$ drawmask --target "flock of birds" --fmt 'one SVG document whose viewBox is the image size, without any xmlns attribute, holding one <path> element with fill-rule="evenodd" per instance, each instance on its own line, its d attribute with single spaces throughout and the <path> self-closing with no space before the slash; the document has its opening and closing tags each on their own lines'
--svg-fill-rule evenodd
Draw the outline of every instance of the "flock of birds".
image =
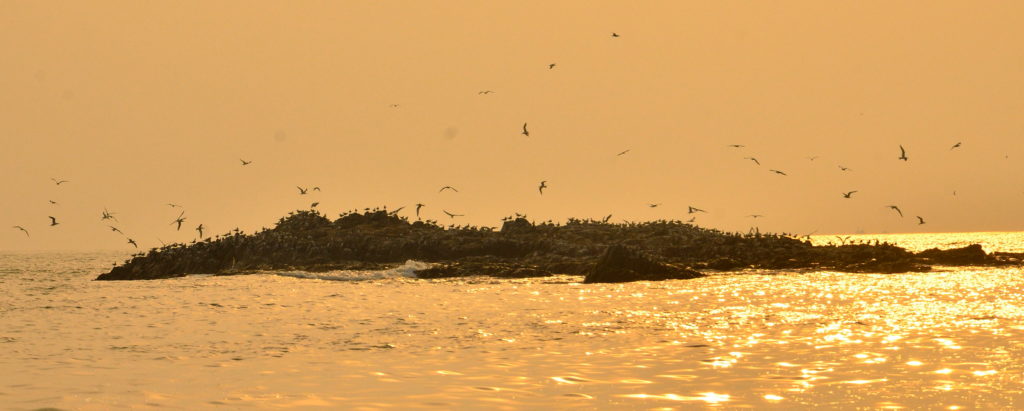
<svg viewBox="0 0 1024 411">
<path fill-rule="evenodd" d="M 183 209 L 176 218 L 171 221 L 169 225 L 174 226 L 176 231 L 180 231 L 186 222 L 185 212 Z M 99 218 L 101 222 L 119 223 L 114 213 L 104 208 Z M 138 249 L 136 241 L 127 235 L 119 228 L 114 225 L 108 225 L 111 231 L 124 236 L 128 243 Z M 694 214 L 709 212 L 698 207 L 688 206 L 687 213 L 692 216 L 684 222 L 692 223 L 696 221 Z M 299 196 L 309 195 L 310 191 L 318 192 L 322 189 L 318 186 L 310 187 L 296 186 Z M 899 144 L 899 155 L 896 159 L 905 162 L 909 161 L 906 149 Z M 545 189 L 549 188 L 547 179 L 539 182 L 537 187 L 539 195 L 544 195 Z M 201 223 L 194 227 L 200 241 L 204 238 L 205 226 Z M 417 203 L 415 207 L 415 213 L 417 220 L 421 220 L 421 211 L 427 204 Z M 886 205 L 887 208 L 892 210 L 903 219 L 904 215 L 899 205 Z M 527 122 L 523 122 L 520 133 L 528 138 L 531 134 Z M 843 199 L 851 199 L 859 190 L 853 190 L 840 193 Z M 465 216 L 442 208 L 443 213 L 452 219 Z M 440 188 L 439 193 L 448 191 L 456 193 L 460 191 L 454 187 L 447 185 Z M 31 237 L 29 230 L 21 225 L 16 225 L 11 228 L 22 231 L 26 236 Z M 761 161 L 752 155 L 743 158 L 761 167 Z M 69 183 L 69 180 L 54 178 L 50 179 L 58 186 Z M 777 169 L 769 169 L 768 171 L 780 176 L 789 176 L 785 171 Z M 54 228 L 60 224 L 56 217 L 49 216 L 50 221 L 49 226 Z M 253 164 L 252 160 L 239 159 L 242 168 Z M 733 149 L 744 149 L 744 144 L 728 144 L 727 147 Z M 487 95 L 496 93 L 492 90 L 480 90 L 478 95 Z M 918 225 L 926 224 L 925 219 L 921 216 L 916 216 Z M 631 152 L 630 148 L 615 154 L 621 157 Z M 755 219 L 765 217 L 760 214 L 751 214 L 746 217 Z M 557 63 L 549 63 L 546 67 L 550 70 L 556 69 Z M 648 207 L 653 208 L 660 207 L 662 203 L 648 203 Z M 852 170 L 842 165 L 837 166 L 844 173 Z M 178 204 L 171 203 L 165 204 L 172 208 L 182 208 Z M 953 150 L 961 147 L 961 142 L 957 142 L 949 150 Z M 401 207 L 388 213 L 395 214 L 405 207 Z M 315 209 L 320 202 L 313 202 L 310 207 Z M 399 108 L 400 104 L 390 104 L 390 108 Z M 619 34 L 613 32 L 610 37 L 619 38 Z M 610 220 L 610 214 L 601 221 L 606 222 Z M 49 200 L 51 205 L 58 205 L 57 201 Z M 806 159 L 813 161 L 819 157 L 813 156 Z"/>
</svg>

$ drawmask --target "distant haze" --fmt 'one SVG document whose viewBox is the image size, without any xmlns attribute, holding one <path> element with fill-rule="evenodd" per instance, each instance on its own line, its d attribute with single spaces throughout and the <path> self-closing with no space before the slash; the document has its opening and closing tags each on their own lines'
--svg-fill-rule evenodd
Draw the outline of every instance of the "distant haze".
<svg viewBox="0 0 1024 411">
<path fill-rule="evenodd" d="M 1004 1 L 556 2 L 409 1 L 337 2 L 52 2 L 2 1 L 0 9 L 0 250 L 132 248 L 100 218 L 104 208 L 115 213 L 116 225 L 144 248 L 195 239 L 197 223 L 216 235 L 237 227 L 251 232 L 315 201 L 330 218 L 347 209 L 386 206 L 413 217 L 415 202 L 425 203 L 423 217 L 450 223 L 442 208 L 461 215 L 454 223 L 499 226 L 501 217 L 520 212 L 537 221 L 612 216 L 612 220 L 689 219 L 688 205 L 709 211 L 695 215 L 699 225 L 723 229 L 811 233 L 1022 230 L 1024 201 L 1024 3 Z M 164 204 L 182 204 L 187 219 L 180 232 L 171 223 L 180 211 Z M 323 188 L 300 196 L 295 186 Z M 899 145 L 906 147 L 909 161 L 898 161 Z M 529 122 L 530 137 L 521 134 L 522 123 Z M 905 219 L 885 206 L 899 205 Z M 50 178 L 71 180 L 58 187 Z M 26 226 L 31 238 L 12 227 Z M 460 191 L 438 192 L 446 184 Z M 61 225 L 48 227 L 51 214 Z"/>
</svg>

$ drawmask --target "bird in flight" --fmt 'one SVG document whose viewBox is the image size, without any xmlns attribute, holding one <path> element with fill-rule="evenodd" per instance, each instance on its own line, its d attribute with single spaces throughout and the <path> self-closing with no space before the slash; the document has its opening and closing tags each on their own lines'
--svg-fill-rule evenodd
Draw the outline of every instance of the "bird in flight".
<svg viewBox="0 0 1024 411">
<path fill-rule="evenodd" d="M 788 175 L 784 172 L 779 170 L 772 169 L 768 171 L 770 171 L 779 175 L 786 176 Z"/>
<path fill-rule="evenodd" d="M 541 182 L 538 188 L 538 189 L 541 195 L 543 194 L 543 189 L 547 188 L 546 181 L 547 180 Z"/>
<path fill-rule="evenodd" d="M 631 149 L 626 149 L 628 150 L 625 150 L 617 154 L 617 156 L 621 156 L 631 151 L 629 150 Z"/>
<path fill-rule="evenodd" d="M 960 147 L 962 143 L 961 142 L 957 142 L 957 143 L 953 145 L 950 149 L 951 150 L 955 149 Z"/>
<path fill-rule="evenodd" d="M 898 158 L 899 160 L 908 161 L 908 157 L 906 156 L 906 152 L 903 146 L 901 145 L 899 145 L 901 153 L 899 157 Z"/>
<path fill-rule="evenodd" d="M 649 202 L 648 207 L 652 208 L 655 208 L 661 205 L 661 203 L 650 203 Z"/>
<path fill-rule="evenodd" d="M 306 195 L 309 189 L 297 186 L 296 186 L 300 193 L 300 195 Z"/>
<path fill-rule="evenodd" d="M 59 186 L 60 185 L 67 182 L 71 182 L 68 180 L 59 180 L 55 178 L 51 178 L 51 180 L 55 182 L 55 184 Z"/>
<path fill-rule="evenodd" d="M 895 211 L 899 214 L 902 219 L 903 215 L 903 214 L 901 210 L 898 206 L 894 205 L 890 205 L 887 207 Z"/>
<path fill-rule="evenodd" d="M 484 90 L 477 93 L 480 94 L 484 95 L 494 93 L 494 91 L 490 90 Z"/>
<path fill-rule="evenodd" d="M 694 223 L 696 219 L 696 217 L 692 217 L 684 222 L 688 223 Z"/>
<path fill-rule="evenodd" d="M 611 218 L 613 214 L 610 214 L 608 215 L 602 219 L 602 223 L 607 223 Z"/>
<path fill-rule="evenodd" d="M 918 225 L 921 225 L 926 224 L 925 220 L 920 216 L 916 216 L 917 219 L 919 220 Z"/>
<path fill-rule="evenodd" d="M 116 227 L 112 226 L 108 226 L 110 229 L 111 227 L 112 232 L 116 232 L 122 234 L 123 236 L 123 232 Z"/>
<path fill-rule="evenodd" d="M 745 147 L 745 145 L 739 144 L 729 144 L 731 145 L 727 145 L 727 147 L 734 148 L 741 148 Z"/>
<path fill-rule="evenodd" d="M 55 226 L 59 224 L 56 219 L 56 218 L 52 216 L 48 216 L 51 221 L 50 227 L 51 226 Z"/>
<path fill-rule="evenodd" d="M 850 169 L 841 165 L 839 165 L 838 168 L 842 171 L 850 171 Z"/>
<path fill-rule="evenodd" d="M 418 202 L 415 206 L 416 206 L 416 214 L 417 218 L 420 218 L 420 209 L 426 205 Z"/>
<path fill-rule="evenodd" d="M 805 157 L 810 161 L 814 161 L 818 158 L 820 157 L 818 156 L 811 156 L 809 157 Z"/>
<path fill-rule="evenodd" d="M 243 159 L 240 159 L 242 167 L 248 165 L 252 163 L 252 161 L 247 161 Z"/>
<path fill-rule="evenodd" d="M 19 225 L 15 225 L 17 226 L 13 226 L 12 228 L 18 229 L 25 233 L 26 236 L 30 237 L 29 232 L 28 230 L 23 227 Z"/>
<path fill-rule="evenodd" d="M 528 130 L 527 128 L 527 124 L 525 121 L 522 127 L 522 134 L 528 137 L 530 135 Z"/>
<path fill-rule="evenodd" d="M 459 191 L 455 188 L 451 186 L 443 186 L 439 191 L 439 192 L 443 192 L 444 190 L 449 189 L 455 192 L 457 192 Z"/>
<path fill-rule="evenodd" d="M 843 197 L 849 199 L 854 193 L 859 192 L 855 190 L 855 191 L 846 192 L 842 194 Z"/>
<path fill-rule="evenodd" d="M 614 38 L 620 37 L 621 36 L 614 32 L 612 32 L 611 35 Z"/>
<path fill-rule="evenodd" d="M 182 206 L 172 203 L 167 203 L 166 205 L 170 206 L 172 208 L 179 208 Z"/>
<path fill-rule="evenodd" d="M 57 202 L 53 200 L 48 200 L 51 205 L 59 205 L 58 202 Z"/>
<path fill-rule="evenodd" d="M 309 206 L 312 208 L 314 208 L 318 206 L 319 204 L 319 202 L 314 202 Z"/>
<path fill-rule="evenodd" d="M 556 65 L 555 63 L 550 63 L 548 66 L 549 69 L 553 69 Z"/>
<path fill-rule="evenodd" d="M 752 161 L 758 165 L 760 165 L 760 163 L 757 158 L 751 157 L 746 157 L 743 159 L 747 159 Z"/>
<path fill-rule="evenodd" d="M 465 216 L 462 214 L 455 214 L 443 209 L 442 211 L 451 218 L 453 219 L 456 217 L 461 216 Z"/>
<path fill-rule="evenodd" d="M 698 212 L 702 212 L 706 213 L 708 211 L 691 206 L 688 206 L 688 214 L 692 214 Z"/>
<path fill-rule="evenodd" d="M 136 248 L 138 248 L 138 246 L 136 242 L 132 239 L 130 238 L 129 237 L 127 242 L 132 245 Z"/>
<path fill-rule="evenodd" d="M 177 230 L 180 231 L 180 229 L 186 218 L 183 217 L 184 211 L 182 211 L 180 215 L 174 220 L 170 223 L 172 225 L 176 223 L 177 225 Z"/>
<path fill-rule="evenodd" d="M 110 219 L 116 222 L 118 221 L 115 216 L 113 215 L 117 213 L 112 213 L 108 211 L 104 208 L 103 212 L 102 213 L 101 220 L 106 220 Z"/>
<path fill-rule="evenodd" d="M 198 231 L 199 237 L 201 240 L 203 237 L 204 226 L 201 222 L 196 228 L 197 233 Z"/>
<path fill-rule="evenodd" d="M 397 108 L 401 105 L 397 104 L 390 104 L 390 107 L 393 108 Z"/>
<path fill-rule="evenodd" d="M 311 189 L 314 191 L 321 191 L 321 190 L 319 186 L 316 186 Z"/>
<path fill-rule="evenodd" d="M 405 208 L 405 206 L 402 206 L 388 213 L 388 215 L 392 215 L 393 216 L 395 215 Z"/>
<path fill-rule="evenodd" d="M 763 217 L 763 215 L 757 214 L 751 214 L 753 215 L 748 215 L 748 217 L 756 219 L 762 217 Z"/>
</svg>

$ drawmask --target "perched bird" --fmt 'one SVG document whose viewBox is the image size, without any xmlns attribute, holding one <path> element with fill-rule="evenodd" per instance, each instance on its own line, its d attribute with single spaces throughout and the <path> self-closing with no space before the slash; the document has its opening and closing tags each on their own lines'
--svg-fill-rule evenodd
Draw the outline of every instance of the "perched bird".
<svg viewBox="0 0 1024 411">
<path fill-rule="evenodd" d="M 169 224 L 172 225 L 177 224 L 177 231 L 180 231 L 180 229 L 186 218 L 183 217 L 184 211 L 182 211 L 180 215 L 174 220 Z"/>
<path fill-rule="evenodd" d="M 451 186 L 443 186 L 439 191 L 439 192 L 443 192 L 444 190 L 449 189 L 455 192 L 457 192 L 459 191 L 455 188 Z"/>
<path fill-rule="evenodd" d="M 52 216 L 48 216 L 51 221 L 50 227 L 51 226 L 55 226 L 59 224 L 56 219 L 56 218 Z"/>
<path fill-rule="evenodd" d="M 768 171 L 770 171 L 779 175 L 786 176 L 788 175 L 784 172 L 779 170 L 772 169 Z"/>
<path fill-rule="evenodd" d="M 68 180 L 59 180 L 55 178 L 51 178 L 51 180 L 55 182 L 55 184 L 59 186 L 60 185 L 67 182 L 71 182 Z"/>
<path fill-rule="evenodd" d="M 124 233 L 116 227 L 112 226 L 108 226 L 110 229 L 111 227 L 112 232 L 116 232 L 121 234 L 123 235 Z"/>
<path fill-rule="evenodd" d="M 708 211 L 691 206 L 688 206 L 688 214 L 694 214 L 692 213 L 702 212 L 706 213 Z"/>
<path fill-rule="evenodd" d="M 855 190 L 855 191 L 846 192 L 842 194 L 843 197 L 849 199 L 854 193 L 859 192 Z"/>
<path fill-rule="evenodd" d="M 129 238 L 128 238 L 127 242 L 132 245 L 136 248 L 138 248 L 138 246 L 136 242 L 133 239 Z"/>
<path fill-rule="evenodd" d="M 899 214 L 902 219 L 903 215 L 903 214 L 899 207 L 895 205 L 890 205 L 887 207 L 895 211 Z"/>
<path fill-rule="evenodd" d="M 198 232 L 200 240 L 203 237 L 204 226 L 201 222 L 196 228 L 197 233 Z"/>
<path fill-rule="evenodd" d="M 744 157 L 744 159 L 747 159 L 752 161 L 758 165 L 760 165 L 760 163 L 757 158 L 751 157 Z"/>
<path fill-rule="evenodd" d="M 961 146 L 961 142 L 957 142 L 957 143 L 953 145 L 950 149 L 951 150 L 958 148 Z"/>
<path fill-rule="evenodd" d="M 925 220 L 920 216 L 916 216 L 917 219 L 919 220 L 918 225 L 921 225 L 926 224 Z"/>
<path fill-rule="evenodd" d="M 420 209 L 426 205 L 418 202 L 415 206 L 416 206 L 416 210 L 415 210 L 417 218 L 420 218 Z"/>
<path fill-rule="evenodd" d="M 394 210 L 387 214 L 391 215 L 395 215 L 405 208 L 405 205 Z"/>
<path fill-rule="evenodd" d="M 556 65 L 555 63 L 550 63 L 548 66 L 549 69 L 553 69 Z"/>
<path fill-rule="evenodd" d="M 12 228 L 18 229 L 24 232 L 26 236 L 30 237 L 29 231 L 23 227 L 19 225 L 15 225 L 17 226 L 13 226 Z"/>
<path fill-rule="evenodd" d="M 306 195 L 308 191 L 308 188 L 304 188 L 302 187 L 296 186 L 300 193 L 300 195 Z"/>
<path fill-rule="evenodd" d="M 901 145 L 899 145 L 901 153 L 899 157 L 898 158 L 899 160 L 908 161 L 908 157 L 906 156 L 906 152 L 903 146 Z"/>
<path fill-rule="evenodd" d="M 697 217 L 692 217 L 684 222 L 688 223 L 692 223 L 695 222 L 696 218 Z"/>
<path fill-rule="evenodd" d="M 453 219 L 456 217 L 461 216 L 465 216 L 462 214 L 455 214 L 443 209 L 442 211 L 451 218 Z"/>
<path fill-rule="evenodd" d="M 613 214 L 610 214 L 608 215 L 602 219 L 602 223 L 606 223 L 611 219 L 612 215 Z"/>
<path fill-rule="evenodd" d="M 522 134 L 528 137 L 530 135 L 528 130 L 527 128 L 527 124 L 525 121 L 522 127 Z"/>
<path fill-rule="evenodd" d="M 729 144 L 731 145 L 727 145 L 727 147 L 734 148 L 741 148 L 745 147 L 745 145 L 739 144 Z"/>
<path fill-rule="evenodd" d="M 252 161 L 247 161 L 243 159 L 240 159 L 242 167 L 248 165 L 252 163 Z"/>
<path fill-rule="evenodd" d="M 650 203 L 649 202 L 648 207 L 652 208 L 655 208 L 661 205 L 661 203 Z"/>
<path fill-rule="evenodd" d="M 626 149 L 628 150 L 625 150 L 617 154 L 617 156 L 621 156 L 629 152 L 630 150 L 631 149 Z"/>
<path fill-rule="evenodd" d="M 546 188 L 547 188 L 546 181 L 545 179 L 545 181 L 541 181 L 541 182 L 538 188 L 540 194 L 542 195 L 543 193 L 543 189 Z"/>
</svg>

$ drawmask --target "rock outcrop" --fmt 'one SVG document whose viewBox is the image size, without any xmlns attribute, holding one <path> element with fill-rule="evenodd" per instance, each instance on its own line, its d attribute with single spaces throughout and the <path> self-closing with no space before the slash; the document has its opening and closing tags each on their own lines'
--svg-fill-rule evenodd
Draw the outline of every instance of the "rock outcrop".
<svg viewBox="0 0 1024 411">
<path fill-rule="evenodd" d="M 658 281 L 672 279 L 689 279 L 703 277 L 703 274 L 692 269 L 675 267 L 654 261 L 648 256 L 643 255 L 640 251 L 620 245 L 611 245 L 604 253 L 585 277 L 584 283 L 612 283 L 638 281 Z"/>
</svg>

